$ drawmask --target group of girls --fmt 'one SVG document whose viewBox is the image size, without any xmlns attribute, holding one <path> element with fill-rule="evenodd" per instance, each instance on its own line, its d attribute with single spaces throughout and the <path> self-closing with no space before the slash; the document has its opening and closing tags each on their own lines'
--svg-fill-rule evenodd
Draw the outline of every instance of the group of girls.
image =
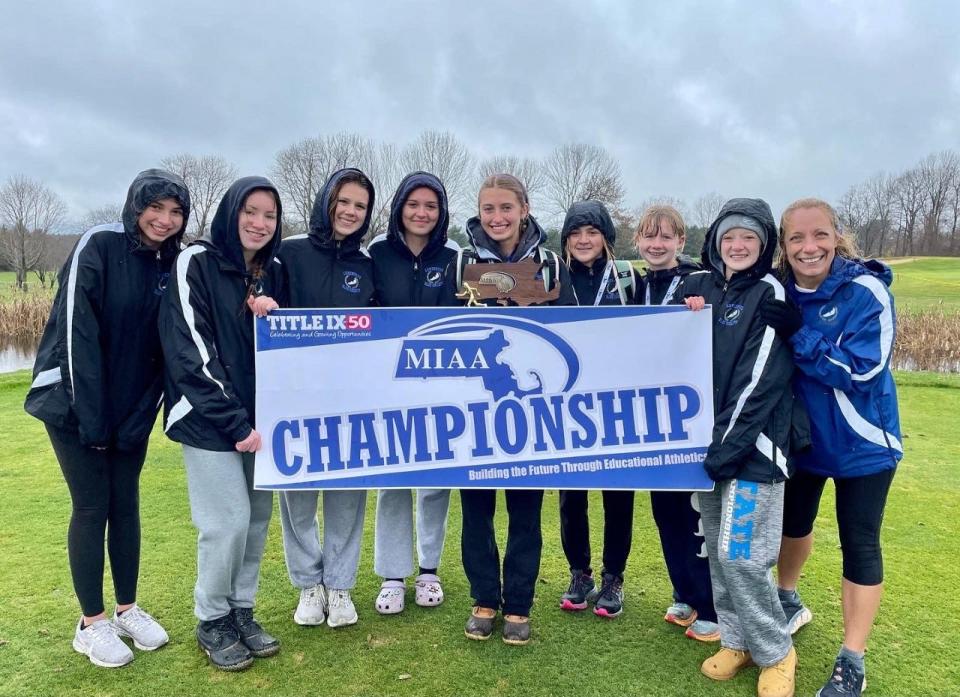
<svg viewBox="0 0 960 697">
<path fill-rule="evenodd" d="M 717 485 L 712 493 L 652 492 L 651 502 L 674 595 L 665 617 L 695 639 L 721 642 L 721 649 L 700 667 L 708 677 L 724 681 L 749 665 L 760 665 L 759 695 L 792 695 L 796 657 L 790 635 L 813 617 L 796 591 L 824 481 L 834 477 L 843 554 L 844 644 L 821 695 L 859 694 L 864 685 L 863 653 L 883 587 L 879 532 L 887 492 L 902 452 L 895 394 L 889 363 L 895 325 L 889 272 L 881 263 L 861 261 L 829 204 L 810 198 L 790 205 L 776 228 L 768 204 L 756 199 L 731 199 L 708 230 L 702 251 L 703 269 L 682 254 L 686 229 L 677 210 L 655 205 L 643 214 L 634 240 L 647 266 L 643 277 L 613 256 L 616 228 L 602 203 L 574 203 L 561 229 L 562 258 L 545 248 L 546 234 L 531 213 L 526 187 L 512 174 L 490 175 L 480 186 L 477 215 L 465 223 L 472 248 L 466 255 L 447 240 L 448 202 L 442 182 L 425 171 L 407 175 L 392 199 L 388 231 L 361 249 L 374 207 L 374 186 L 359 169 L 336 171 L 315 199 L 308 233 L 281 241 L 282 208 L 278 190 L 264 177 L 242 177 L 225 192 L 208 234 L 181 251 L 180 242 L 191 207 L 184 181 L 161 169 L 142 172 L 131 185 L 120 223 L 95 227 L 83 235 L 62 269 L 58 294 L 40 346 L 26 409 L 44 421 L 74 503 L 68 538 L 69 563 L 82 612 L 72 645 L 99 666 L 116 667 L 134 659 L 122 636 L 144 651 L 167 643 L 167 633 L 136 601 L 140 541 L 138 479 L 162 390 L 167 436 L 182 444 L 192 518 L 198 534 L 195 610 L 198 642 L 217 668 L 236 671 L 279 651 L 280 644 L 254 617 L 255 598 L 273 495 L 253 489 L 253 457 L 262 440 L 255 427 L 252 317 L 279 307 L 453 306 L 462 264 L 536 261 L 555 304 L 685 304 L 694 311 L 712 305 L 715 425 L 704 466 Z M 540 561 L 542 490 L 506 490 L 508 530 L 502 566 L 494 532 L 495 490 L 461 489 L 463 565 L 475 603 L 464 629 L 469 639 L 489 639 L 502 612 L 502 640 L 526 645 Z M 283 542 L 290 580 L 300 592 L 294 622 L 335 627 L 358 621 L 350 591 L 356 583 L 366 499 L 365 491 L 323 491 L 321 545 L 317 492 L 293 491 L 280 495 Z M 416 530 L 415 602 L 430 608 L 445 600 L 438 573 L 446 529 L 449 490 L 381 490 L 377 496 L 375 571 L 383 580 L 374 607 L 383 615 L 403 612 Z M 561 539 L 572 577 L 559 606 L 613 618 L 622 612 L 624 575 L 633 526 L 633 492 L 604 491 L 603 564 L 598 588 L 591 564 L 586 491 L 560 492 Z M 104 534 L 114 582 L 116 612 L 108 619 L 103 604 Z M 819 415 L 811 425 L 799 405 Z M 779 559 L 779 588 L 770 572 Z M 772 267 L 779 246 L 779 275 Z"/>
</svg>

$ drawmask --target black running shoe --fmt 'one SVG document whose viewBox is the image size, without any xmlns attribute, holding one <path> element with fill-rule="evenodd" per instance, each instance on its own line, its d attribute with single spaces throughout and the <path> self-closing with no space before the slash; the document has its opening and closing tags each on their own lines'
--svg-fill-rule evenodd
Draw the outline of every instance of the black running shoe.
<svg viewBox="0 0 960 697">
<path fill-rule="evenodd" d="M 622 578 L 603 572 L 601 588 L 597 597 L 594 612 L 598 616 L 609 618 L 617 617 L 622 612 L 623 606 L 623 582 Z"/>
<path fill-rule="evenodd" d="M 280 649 L 280 641 L 265 631 L 262 627 L 254 618 L 252 608 L 233 608 L 232 613 L 241 641 L 254 657 L 261 658 L 269 657 L 278 653 Z"/>
<path fill-rule="evenodd" d="M 255 658 L 241 640 L 240 636 L 231 613 L 222 617 L 209 621 L 201 621 L 197 627 L 196 634 L 199 646 L 207 655 L 212 665 L 221 670 L 228 671 L 240 671 L 250 666 Z"/>
<path fill-rule="evenodd" d="M 568 611 L 580 611 L 586 609 L 589 601 L 596 597 L 595 583 L 592 575 L 588 574 L 581 570 L 577 569 L 571 571 L 571 580 L 568 588 L 561 598 L 561 609 Z"/>
</svg>

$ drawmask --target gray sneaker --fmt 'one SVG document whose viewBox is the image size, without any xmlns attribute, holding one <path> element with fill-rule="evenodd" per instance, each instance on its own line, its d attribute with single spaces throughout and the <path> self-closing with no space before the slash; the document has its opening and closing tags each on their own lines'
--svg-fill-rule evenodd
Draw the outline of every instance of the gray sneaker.
<svg viewBox="0 0 960 697">
<path fill-rule="evenodd" d="M 779 600 L 787 621 L 788 629 L 791 635 L 795 634 L 798 630 L 812 620 L 812 612 L 805 606 L 797 593 L 788 594 L 781 589 L 778 589 Z"/>
<path fill-rule="evenodd" d="M 358 616 L 353 602 L 351 598 L 350 591 L 346 589 L 328 589 L 328 614 L 326 622 L 329 627 L 333 628 L 355 624 L 358 620 Z"/>
<path fill-rule="evenodd" d="M 121 637 L 128 637 L 132 639 L 135 647 L 140 650 L 151 651 L 159 648 L 169 642 L 169 636 L 163 628 L 151 615 L 135 604 L 130 608 L 119 615 L 115 614 L 112 620 L 117 634 Z"/>
<path fill-rule="evenodd" d="M 75 651 L 87 655 L 94 665 L 107 668 L 114 668 L 123 666 L 131 662 L 134 657 L 133 653 L 130 649 L 118 636 L 114 626 L 110 620 L 104 618 L 83 629 L 83 619 L 81 618 L 76 628 L 72 646 Z"/>
<path fill-rule="evenodd" d="M 295 623 L 302 626 L 311 626 L 322 625 L 326 619 L 327 609 L 327 600 L 325 588 L 322 583 L 301 590 L 298 604 L 294 616 Z"/>
</svg>

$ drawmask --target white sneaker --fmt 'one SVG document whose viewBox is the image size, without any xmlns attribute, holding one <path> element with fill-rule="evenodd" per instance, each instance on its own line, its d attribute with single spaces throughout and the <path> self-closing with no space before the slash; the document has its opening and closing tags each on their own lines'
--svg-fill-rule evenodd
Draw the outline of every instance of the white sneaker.
<svg viewBox="0 0 960 697">
<path fill-rule="evenodd" d="M 358 616 L 353 602 L 350 595 L 350 591 L 346 589 L 329 589 L 328 593 L 329 607 L 328 615 L 326 621 L 328 626 L 332 628 L 355 624 L 358 620 Z"/>
<path fill-rule="evenodd" d="M 305 626 L 315 626 L 323 624 L 327 614 L 327 601 L 325 588 L 321 583 L 301 590 L 298 605 L 294 615 L 294 620 L 297 624 Z"/>
<path fill-rule="evenodd" d="M 112 621 L 118 636 L 131 638 L 136 648 L 147 651 L 151 651 L 161 647 L 169 641 L 169 636 L 160 624 L 148 613 L 135 604 L 120 615 L 115 614 Z"/>
<path fill-rule="evenodd" d="M 74 651 L 87 655 L 92 663 L 100 667 L 113 668 L 124 666 L 132 661 L 134 657 L 133 653 L 127 645 L 117 635 L 114 625 L 107 619 L 99 620 L 84 629 L 82 616 L 76 628 L 73 643 Z"/>
<path fill-rule="evenodd" d="M 392 614 L 397 614 L 403 611 L 405 606 L 405 583 L 402 581 L 388 580 L 384 580 L 381 585 L 379 593 L 375 602 L 376 610 L 381 614 L 387 615 Z"/>
<path fill-rule="evenodd" d="M 418 606 L 427 607 L 432 607 L 441 604 L 444 600 L 444 593 L 438 576 L 433 574 L 421 574 L 416 577 L 415 584 L 415 601 Z"/>
</svg>

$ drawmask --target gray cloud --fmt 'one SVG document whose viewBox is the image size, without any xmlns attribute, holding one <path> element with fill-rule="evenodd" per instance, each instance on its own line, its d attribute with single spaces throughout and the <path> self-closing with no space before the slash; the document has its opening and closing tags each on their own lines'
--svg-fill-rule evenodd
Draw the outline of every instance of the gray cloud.
<svg viewBox="0 0 960 697">
<path fill-rule="evenodd" d="M 7 8 L 0 32 L 0 179 L 19 172 L 42 180 L 65 196 L 75 216 L 121 197 L 135 172 L 177 152 L 222 154 L 246 173 L 267 172 L 278 150 L 304 137 L 343 130 L 404 145 L 427 128 L 453 131 L 481 158 L 497 154 L 541 157 L 560 143 L 578 141 L 603 145 L 620 160 L 629 204 L 659 193 L 689 200 L 709 191 L 767 197 L 776 210 L 797 196 L 815 194 L 834 200 L 849 186 L 880 170 L 901 171 L 932 151 L 960 146 L 960 52 L 956 38 L 960 7 L 953 3 L 656 3 L 612 2 L 447 3 L 415 2 L 317 3 L 297 2 L 155 3 L 102 1 L 94 4 L 23 3 Z"/>
</svg>

